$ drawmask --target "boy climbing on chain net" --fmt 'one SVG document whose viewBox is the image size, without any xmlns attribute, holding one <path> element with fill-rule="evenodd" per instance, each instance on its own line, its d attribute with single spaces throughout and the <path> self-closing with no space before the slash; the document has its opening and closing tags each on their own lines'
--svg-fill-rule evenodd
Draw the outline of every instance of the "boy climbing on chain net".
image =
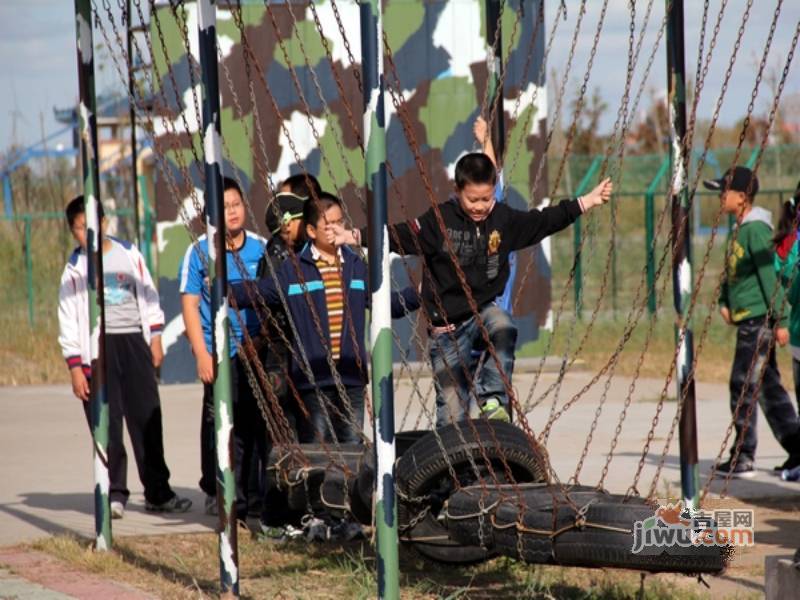
<svg viewBox="0 0 800 600">
<path fill-rule="evenodd" d="M 578 216 L 610 200 L 613 184 L 607 178 L 585 196 L 563 200 L 554 206 L 526 211 L 518 210 L 496 200 L 495 189 L 498 176 L 488 140 L 488 129 L 476 122 L 475 133 L 486 153 L 468 153 L 456 163 L 454 195 L 444 202 L 432 207 L 416 219 L 393 225 L 396 235 L 389 236 L 390 250 L 414 255 L 421 254 L 430 277 L 423 277 L 422 300 L 429 319 L 429 351 L 436 393 L 437 427 L 467 419 L 477 409 L 490 418 L 509 420 L 510 412 L 506 381 L 510 383 L 513 371 L 517 330 L 509 313 L 498 305 L 497 298 L 504 292 L 509 276 L 509 257 L 512 252 L 535 244 L 570 225 Z M 346 230 L 340 226 L 332 226 L 329 231 L 335 244 L 366 244 L 367 230 Z M 484 362 L 474 386 L 475 394 L 470 394 L 472 354 L 486 349 L 484 333 L 494 351 Z"/>
</svg>

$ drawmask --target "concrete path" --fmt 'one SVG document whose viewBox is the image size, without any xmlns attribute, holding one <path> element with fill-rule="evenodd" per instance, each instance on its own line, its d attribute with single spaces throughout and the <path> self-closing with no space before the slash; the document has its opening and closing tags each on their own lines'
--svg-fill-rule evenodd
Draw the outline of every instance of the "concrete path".
<svg viewBox="0 0 800 600">
<path fill-rule="evenodd" d="M 89 537 L 93 534 L 93 488 L 90 438 L 82 412 L 67 386 L 0 387 L 0 457 L 0 548 L 65 531 Z M 145 512 L 142 491 L 130 451 L 129 484 L 132 494 L 124 519 L 113 522 L 114 536 L 143 535 L 212 531 L 216 520 L 203 514 L 199 480 L 199 432 L 201 388 L 198 384 L 161 387 L 164 418 L 165 450 L 174 489 L 195 501 L 191 512 L 182 515 L 156 516 Z M 640 379 L 636 384 L 604 485 L 611 492 L 624 492 L 631 486 L 664 382 L 660 380 Z M 606 381 L 601 379 L 555 422 L 545 446 L 560 479 L 567 481 L 573 474 L 603 394 Z M 768 471 L 786 457 L 761 417 L 759 424 L 758 476 L 751 480 L 730 482 L 729 494 L 756 503 L 768 498 L 798 496 L 800 483 L 783 482 Z M 727 385 L 697 384 L 701 486 L 708 468 L 718 454 L 730 418 Z M 624 377 L 612 379 L 579 480 L 583 484 L 598 483 L 631 381 Z M 396 381 L 397 422 L 406 429 L 425 428 L 434 402 L 429 377 L 414 381 L 403 378 Z M 666 401 L 648 453 L 645 457 L 637 490 L 646 495 L 653 480 L 677 404 Z M 555 393 L 540 397 L 557 379 L 554 373 L 544 373 L 533 390 L 532 399 L 541 401 L 527 419 L 538 435 L 547 421 Z M 659 496 L 680 494 L 678 446 L 677 436 L 667 453 L 656 487 Z M 590 372 L 569 372 L 558 391 L 557 411 L 590 381 Z M 531 390 L 534 374 L 519 371 L 514 382 L 523 401 Z M 717 493 L 723 486 L 715 482 L 711 489 Z M 674 384 L 669 386 L 669 396 L 675 398 Z M 425 411 L 419 398 L 427 398 Z"/>
</svg>

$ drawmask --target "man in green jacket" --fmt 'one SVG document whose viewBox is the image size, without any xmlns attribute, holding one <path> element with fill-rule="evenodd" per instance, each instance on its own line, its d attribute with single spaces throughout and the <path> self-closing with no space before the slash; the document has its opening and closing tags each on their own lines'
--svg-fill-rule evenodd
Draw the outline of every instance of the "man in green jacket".
<svg viewBox="0 0 800 600">
<path fill-rule="evenodd" d="M 737 340 L 730 381 L 730 404 L 737 434 L 731 452 L 731 458 L 716 467 L 717 472 L 735 477 L 750 477 L 755 474 L 754 463 L 757 441 L 757 403 L 759 399 L 773 434 L 789 454 L 789 461 L 800 460 L 800 422 L 788 394 L 782 385 L 775 355 L 775 341 L 783 347 L 788 341 L 787 318 L 782 314 L 784 290 L 778 283 L 774 267 L 771 212 L 753 205 L 758 188 L 758 179 L 750 169 L 738 166 L 728 170 L 721 179 L 704 181 L 704 187 L 719 192 L 723 210 L 736 218 L 736 230 L 729 240 L 725 275 L 719 300 L 721 314 L 726 323 L 737 326 Z"/>
</svg>

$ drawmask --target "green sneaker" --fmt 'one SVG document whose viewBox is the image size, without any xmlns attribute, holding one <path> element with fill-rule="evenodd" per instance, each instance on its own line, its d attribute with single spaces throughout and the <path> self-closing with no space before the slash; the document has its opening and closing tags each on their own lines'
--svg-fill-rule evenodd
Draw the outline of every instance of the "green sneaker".
<svg viewBox="0 0 800 600">
<path fill-rule="evenodd" d="M 510 415 L 506 409 L 497 398 L 488 398 L 481 407 L 481 414 L 487 417 L 487 419 L 500 421 L 510 423 Z"/>
</svg>

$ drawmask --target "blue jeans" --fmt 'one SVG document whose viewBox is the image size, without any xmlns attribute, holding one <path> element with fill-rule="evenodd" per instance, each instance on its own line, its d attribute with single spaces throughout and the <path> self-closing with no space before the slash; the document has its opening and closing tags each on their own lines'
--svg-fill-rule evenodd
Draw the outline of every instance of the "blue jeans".
<svg viewBox="0 0 800 600">
<path fill-rule="evenodd" d="M 474 383 L 475 394 L 471 393 L 470 381 L 475 377 L 475 371 L 478 361 L 473 351 L 481 352 L 487 349 L 484 338 L 475 316 L 459 324 L 453 332 L 432 334 L 429 343 L 429 348 L 436 394 L 437 428 L 468 419 L 487 398 L 496 397 L 507 410 L 509 401 L 502 374 L 510 381 L 513 373 L 515 347 L 517 336 L 517 329 L 510 315 L 493 302 L 481 309 L 480 316 L 500 365 L 489 352 L 485 353 L 482 366 Z"/>
<path fill-rule="evenodd" d="M 300 443 L 309 443 L 332 442 L 334 434 L 338 443 L 357 443 L 361 441 L 360 434 L 363 430 L 365 386 L 346 386 L 345 391 L 348 398 L 341 398 L 337 387 L 325 387 L 318 391 L 314 390 L 301 392 L 301 398 L 309 414 L 307 419 L 301 416 L 298 426 L 298 435 Z M 326 417 L 326 411 L 333 427 L 333 433 Z M 322 399 L 321 394 L 324 394 L 325 400 Z"/>
</svg>

